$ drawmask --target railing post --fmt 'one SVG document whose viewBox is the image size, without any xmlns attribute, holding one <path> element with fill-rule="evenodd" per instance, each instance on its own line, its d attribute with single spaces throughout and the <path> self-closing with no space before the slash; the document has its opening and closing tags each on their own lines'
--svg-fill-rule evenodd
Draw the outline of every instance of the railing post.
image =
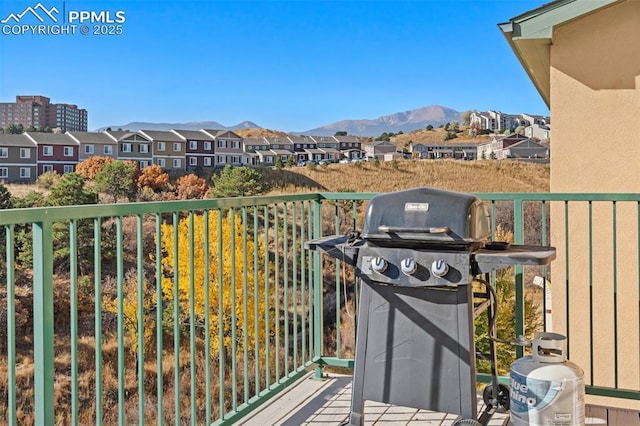
<svg viewBox="0 0 640 426">
<path fill-rule="evenodd" d="M 321 264 L 320 253 L 314 250 L 313 258 L 314 310 L 314 357 L 316 360 L 322 357 L 322 341 L 324 334 L 323 327 L 323 287 L 321 269 Z M 321 237 L 321 201 L 318 199 L 313 201 L 313 234 L 312 238 L 316 239 Z M 322 368 L 322 363 L 316 363 L 315 378 L 319 379 L 323 377 Z"/>
<path fill-rule="evenodd" d="M 33 299 L 34 331 L 35 423 L 39 425 L 54 425 L 54 342 L 53 335 L 54 331 L 53 298 L 53 261 L 52 224 L 48 222 L 35 222 L 32 227 L 33 249 Z"/>
<path fill-rule="evenodd" d="M 516 337 L 525 334 L 524 326 L 525 318 L 524 296 L 523 275 L 523 267 L 520 263 L 515 266 L 515 325 Z M 523 199 L 516 199 L 514 202 L 514 243 L 520 245 L 524 243 L 523 220 Z M 524 356 L 524 346 L 516 345 L 516 358 L 520 358 Z"/>
</svg>

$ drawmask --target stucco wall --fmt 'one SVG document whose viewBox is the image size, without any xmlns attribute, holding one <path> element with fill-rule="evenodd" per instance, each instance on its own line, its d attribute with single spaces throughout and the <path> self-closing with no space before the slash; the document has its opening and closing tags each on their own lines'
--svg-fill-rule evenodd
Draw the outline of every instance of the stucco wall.
<svg viewBox="0 0 640 426">
<path fill-rule="evenodd" d="M 552 192 L 583 192 L 640 193 L 640 135 L 638 127 L 640 108 L 640 1 L 628 0 L 554 29 L 551 51 L 550 100 L 553 128 L 550 188 Z M 633 203 L 628 204 L 594 203 L 592 211 L 591 242 L 593 250 L 589 250 L 589 212 L 587 203 L 570 203 L 567 212 L 569 238 L 565 240 L 565 205 L 552 205 L 552 242 L 558 249 L 557 268 L 552 268 L 554 329 L 564 333 L 566 290 L 570 293 L 569 328 L 572 360 L 584 368 L 587 384 L 634 389 L 640 389 L 640 320 L 638 316 L 639 300 L 638 205 Z M 613 400 L 605 403 L 640 409 L 639 401 Z M 616 257 L 614 261 L 613 217 L 615 207 L 616 218 Z M 614 349 L 616 337 L 618 349 L 616 360 Z M 590 397 L 590 402 L 597 403 L 599 398 Z M 591 364 L 597 373 L 591 376 Z M 615 376 L 615 362 L 619 373 Z M 592 268 L 588 267 L 591 258 Z"/>
</svg>

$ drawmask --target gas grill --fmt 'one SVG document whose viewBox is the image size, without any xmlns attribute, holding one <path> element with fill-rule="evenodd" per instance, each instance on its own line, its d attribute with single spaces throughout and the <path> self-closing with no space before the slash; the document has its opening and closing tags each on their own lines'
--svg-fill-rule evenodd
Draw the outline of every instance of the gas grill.
<svg viewBox="0 0 640 426">
<path fill-rule="evenodd" d="M 473 319 L 486 310 L 491 325 L 495 316 L 495 296 L 488 283 L 490 272 L 517 264 L 528 265 L 545 265 L 555 258 L 555 249 L 551 247 L 512 245 L 502 242 L 489 242 L 491 234 L 489 214 L 485 204 L 475 196 L 427 188 L 417 188 L 409 190 L 378 195 L 368 203 L 362 234 L 329 236 L 306 242 L 307 248 L 324 252 L 355 267 L 355 273 L 361 281 L 350 421 L 351 425 L 363 425 L 364 400 L 368 400 L 455 414 L 459 415 L 460 424 L 486 424 L 497 408 L 508 408 L 508 389 L 497 383 L 495 339 L 490 339 L 490 354 L 483 354 L 491 362 L 492 382 L 484 391 L 486 409 L 478 418 L 476 390 L 476 352 Z M 474 292 L 472 284 L 475 277 L 484 274 L 485 292 Z"/>
</svg>

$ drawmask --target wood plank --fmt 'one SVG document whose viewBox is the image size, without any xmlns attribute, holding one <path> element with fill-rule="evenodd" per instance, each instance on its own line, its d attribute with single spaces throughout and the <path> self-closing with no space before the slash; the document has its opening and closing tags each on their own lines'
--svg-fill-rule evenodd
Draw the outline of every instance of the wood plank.
<svg viewBox="0 0 640 426">
<path fill-rule="evenodd" d="M 609 409 L 608 412 L 608 424 L 611 426 L 640 426 L 640 413 L 636 411 L 613 409 Z"/>
</svg>

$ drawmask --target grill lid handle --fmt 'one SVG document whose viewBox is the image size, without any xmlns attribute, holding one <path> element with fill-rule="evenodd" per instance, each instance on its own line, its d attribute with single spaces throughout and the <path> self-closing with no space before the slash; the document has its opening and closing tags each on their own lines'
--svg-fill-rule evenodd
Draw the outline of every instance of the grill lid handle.
<svg viewBox="0 0 640 426">
<path fill-rule="evenodd" d="M 378 226 L 378 231 L 384 233 L 408 233 L 445 234 L 449 233 L 450 229 L 446 226 L 442 227 L 413 228 L 407 227 L 402 227 L 383 225 Z"/>
</svg>

